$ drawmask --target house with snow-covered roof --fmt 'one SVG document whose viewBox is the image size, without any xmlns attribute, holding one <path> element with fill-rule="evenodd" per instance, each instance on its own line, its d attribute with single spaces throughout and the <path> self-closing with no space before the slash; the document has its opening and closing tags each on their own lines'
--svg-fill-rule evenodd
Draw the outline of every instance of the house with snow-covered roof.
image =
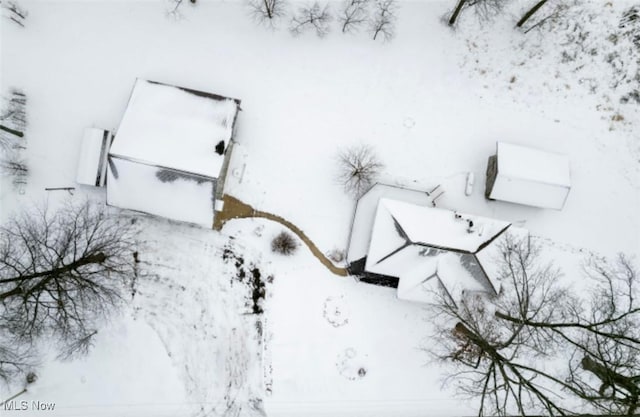
<svg viewBox="0 0 640 417">
<path fill-rule="evenodd" d="M 108 154 L 107 181 L 107 204 L 208 227 L 213 225 L 216 196 L 220 197 L 232 148 L 235 124 L 240 106 L 240 100 L 205 92 L 139 79 L 135 83 L 125 112 Z"/>
<path fill-rule="evenodd" d="M 498 294 L 500 286 L 498 279 L 499 268 L 496 259 L 500 252 L 500 243 L 506 236 L 506 230 L 512 225 L 508 222 L 472 215 L 459 213 L 433 206 L 424 192 L 399 188 L 381 184 L 377 184 L 359 200 L 354 217 L 347 256 L 351 272 L 365 282 L 397 288 L 397 298 L 419 302 L 430 302 L 437 293 L 444 294 L 454 303 L 461 299 L 463 292 L 484 292 L 494 295 Z"/>
</svg>

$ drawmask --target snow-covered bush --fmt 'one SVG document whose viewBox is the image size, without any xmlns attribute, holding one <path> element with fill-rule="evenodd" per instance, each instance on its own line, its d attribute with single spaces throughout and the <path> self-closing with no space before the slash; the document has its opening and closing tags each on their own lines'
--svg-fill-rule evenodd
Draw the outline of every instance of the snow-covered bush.
<svg viewBox="0 0 640 417">
<path fill-rule="evenodd" d="M 360 145 L 345 149 L 339 152 L 338 158 L 339 170 L 337 178 L 338 182 L 343 186 L 346 192 L 358 198 L 369 188 L 373 185 L 384 165 L 379 159 L 373 148 L 368 145 Z"/>
<path fill-rule="evenodd" d="M 335 248 L 333 249 L 327 253 L 327 257 L 334 262 L 339 263 L 344 261 L 345 259 L 345 251 L 337 248 Z"/>
<path fill-rule="evenodd" d="M 273 252 L 278 253 L 284 255 L 290 255 L 294 253 L 298 247 L 298 243 L 295 239 L 293 235 L 286 231 L 282 231 L 277 235 L 274 238 L 271 243 L 271 248 Z"/>
</svg>

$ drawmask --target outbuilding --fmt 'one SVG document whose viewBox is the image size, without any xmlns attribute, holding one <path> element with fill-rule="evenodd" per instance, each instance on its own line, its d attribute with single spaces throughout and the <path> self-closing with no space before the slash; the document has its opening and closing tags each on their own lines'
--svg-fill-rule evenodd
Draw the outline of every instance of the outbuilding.
<svg viewBox="0 0 640 417">
<path fill-rule="evenodd" d="M 498 200 L 543 208 L 562 209 L 565 203 L 571 188 L 570 168 L 568 157 L 562 154 L 550 152 L 514 144 L 502 142 L 497 142 L 496 154 L 489 158 L 486 176 L 486 185 L 485 196 L 491 200 Z"/>
<path fill-rule="evenodd" d="M 209 227 L 213 225 L 216 196 L 220 195 L 233 142 L 234 128 L 240 101 L 210 93 L 144 80 L 137 79 L 126 110 L 109 152 L 107 176 L 107 204 Z"/>
</svg>

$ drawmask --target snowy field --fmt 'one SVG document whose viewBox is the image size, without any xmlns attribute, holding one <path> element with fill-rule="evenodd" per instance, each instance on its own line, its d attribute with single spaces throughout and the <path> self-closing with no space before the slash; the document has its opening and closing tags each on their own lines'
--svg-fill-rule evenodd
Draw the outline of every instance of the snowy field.
<svg viewBox="0 0 640 417">
<path fill-rule="evenodd" d="M 611 82 L 639 68 L 622 41 L 614 46 L 607 39 L 623 9 L 633 3 L 613 0 L 595 20 L 588 14 L 604 8 L 599 1 L 585 2 L 579 30 L 589 34 L 579 48 L 597 48 L 598 54 L 582 54 L 572 60 L 571 30 L 560 23 L 524 34 L 513 29 L 517 5 L 494 23 L 479 24 L 471 12 L 463 16 L 455 32 L 440 21 L 453 8 L 453 1 L 400 2 L 395 39 L 376 43 L 365 33 L 344 36 L 337 27 L 323 40 L 310 33 L 293 38 L 284 27 L 273 31 L 253 23 L 243 2 L 199 0 L 196 6 L 184 3 L 179 19 L 166 14 L 166 1 L 90 1 L 22 1 L 29 14 L 23 29 L 2 18 L 0 83 L 3 92 L 18 86 L 28 95 L 27 157 L 31 170 L 27 186 L 18 191 L 3 177 L 0 192 L 0 219 L 22 204 L 63 198 L 67 192 L 45 192 L 44 187 L 73 187 L 82 131 L 87 126 L 117 129 L 136 78 L 144 78 L 242 99 L 236 138 L 243 148 L 231 162 L 244 176 L 230 178 L 225 191 L 258 209 L 282 216 L 302 229 L 322 251 L 346 249 L 354 203 L 335 181 L 339 148 L 360 143 L 371 144 L 384 162 L 383 182 L 426 190 L 442 183 L 441 207 L 507 221 L 529 230 L 571 278 L 586 254 L 640 253 L 640 116 L 638 104 L 618 102 L 629 81 Z M 17 399 L 55 401 L 60 416 L 216 416 L 287 415 L 475 415 L 474 404 L 454 398 L 454 386 L 441 387 L 444 373 L 423 350 L 431 328 L 422 305 L 397 301 L 393 290 L 366 285 L 329 273 L 303 246 L 291 259 L 271 254 L 268 242 L 282 227 L 262 220 L 233 220 L 220 232 L 138 216 L 141 272 L 135 292 L 122 312 L 105 325 L 90 356 L 70 363 L 44 358 L 34 388 Z M 567 154 L 571 164 L 572 190 L 561 212 L 484 200 L 484 171 L 497 139 Z M 241 269 L 259 268 L 263 277 L 272 276 L 262 316 L 252 315 L 251 282 L 237 278 Z M 103 191 L 78 186 L 73 197 L 105 201 Z M 466 173 L 473 172 L 477 181 L 471 196 L 464 195 Z M 619 53 L 616 71 L 605 58 L 610 51 Z M 229 250 L 253 266 L 237 268 Z M 0 398 L 5 398 L 22 387 L 0 387 Z"/>
</svg>

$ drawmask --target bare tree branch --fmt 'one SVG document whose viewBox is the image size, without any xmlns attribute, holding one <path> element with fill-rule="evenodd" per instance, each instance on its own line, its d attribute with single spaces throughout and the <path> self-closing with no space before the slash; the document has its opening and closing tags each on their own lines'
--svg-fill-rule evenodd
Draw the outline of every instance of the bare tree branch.
<svg viewBox="0 0 640 417">
<path fill-rule="evenodd" d="M 0 328 L 0 332 L 4 332 L 0 340 L 0 381 L 8 384 L 20 375 L 25 374 L 35 363 L 32 349 L 27 345 L 16 343 L 17 342 L 7 337 L 7 333 L 5 329 Z"/>
<path fill-rule="evenodd" d="M 98 321 L 110 313 L 121 300 L 121 292 L 133 272 L 133 230 L 130 224 L 107 214 L 104 208 L 86 202 L 80 205 L 69 203 L 54 213 L 45 207 L 22 212 L 0 227 L 0 324 L 18 339 L 29 343 L 43 334 L 53 335 L 62 345 L 82 346 L 81 340 L 91 334 Z"/>
<path fill-rule="evenodd" d="M 365 191 L 373 185 L 378 175 L 384 166 L 379 160 L 372 147 L 365 145 L 360 145 L 344 149 L 338 153 L 338 169 L 337 180 L 344 188 L 347 193 L 352 194 L 355 198 L 359 198 Z"/>
<path fill-rule="evenodd" d="M 567 393 L 590 409 L 605 413 L 633 414 L 640 408 L 640 310 L 636 300 L 639 296 L 636 269 L 628 257 L 621 255 L 613 262 L 601 259 L 590 259 L 585 268 L 586 276 L 594 282 L 589 299 L 581 298 L 558 284 L 559 271 L 550 264 L 542 264 L 539 259 L 540 248 L 526 240 L 517 241 L 509 236 L 502 246 L 501 295 L 494 299 L 468 295 L 457 306 L 441 296 L 433 307 L 434 315 L 444 323 L 436 332 L 436 348 L 430 352 L 442 360 L 451 361 L 457 365 L 456 376 L 463 394 L 480 399 L 480 415 L 487 413 L 506 414 L 510 413 L 543 412 L 553 415 L 573 414 L 575 410 L 559 393 Z M 549 367 L 549 361 L 567 360 L 567 368 Z M 453 332 L 446 329 L 455 324 Z"/>
<path fill-rule="evenodd" d="M 286 11 L 286 4 L 285 0 L 249 0 L 248 4 L 251 14 L 256 21 L 261 23 L 265 23 L 271 26 L 274 26 L 274 22 L 284 16 Z"/>
<path fill-rule="evenodd" d="M 3 15 L 10 20 L 21 27 L 25 26 L 24 22 L 28 16 L 28 12 L 20 6 L 18 2 L 14 1 L 0 1 L 0 4 L 3 10 Z"/>
<path fill-rule="evenodd" d="M 492 17 L 501 12 L 504 6 L 508 0 L 458 0 L 454 9 L 448 21 L 448 26 L 454 26 L 463 11 L 469 8 L 473 8 L 477 16 L 483 21 L 490 20 Z"/>
<path fill-rule="evenodd" d="M 373 18 L 370 23 L 370 31 L 374 41 L 380 36 L 386 41 L 391 40 L 395 33 L 395 23 L 397 19 L 395 15 L 397 8 L 396 0 L 378 0 L 376 3 L 376 7 Z"/>
<path fill-rule="evenodd" d="M 538 11 L 543 5 L 549 1 L 547 0 L 540 0 L 534 4 L 534 6 L 527 10 L 527 12 L 523 14 L 523 15 L 519 21 L 517 22 L 516 27 L 522 27 L 534 14 L 538 12 Z"/>
<path fill-rule="evenodd" d="M 318 2 L 313 3 L 313 5 L 301 6 L 291 20 L 290 30 L 293 35 L 297 36 L 307 30 L 313 29 L 318 37 L 324 37 L 329 33 L 330 27 L 329 25 L 332 19 L 330 12 L 329 5 L 320 6 Z"/>
<path fill-rule="evenodd" d="M 368 7 L 370 3 L 370 0 L 346 0 L 343 4 L 343 8 L 338 18 L 343 33 L 350 33 L 358 31 L 362 25 L 368 21 L 369 17 Z"/>
<path fill-rule="evenodd" d="M 0 111 L 0 172 L 12 178 L 14 186 L 17 187 L 26 184 L 28 173 L 28 167 L 23 156 L 23 151 L 26 147 L 24 136 L 27 123 L 26 112 L 26 95 L 21 91 L 17 89 L 11 89 L 9 97 L 5 99 L 3 108 Z"/>
<path fill-rule="evenodd" d="M 6 98 L 2 109 L 0 112 L 0 149 L 14 148 L 20 144 L 19 139 L 23 138 L 27 122 L 26 115 L 26 95 L 21 91 L 17 89 L 11 89 L 9 93 L 9 98 Z"/>
</svg>

